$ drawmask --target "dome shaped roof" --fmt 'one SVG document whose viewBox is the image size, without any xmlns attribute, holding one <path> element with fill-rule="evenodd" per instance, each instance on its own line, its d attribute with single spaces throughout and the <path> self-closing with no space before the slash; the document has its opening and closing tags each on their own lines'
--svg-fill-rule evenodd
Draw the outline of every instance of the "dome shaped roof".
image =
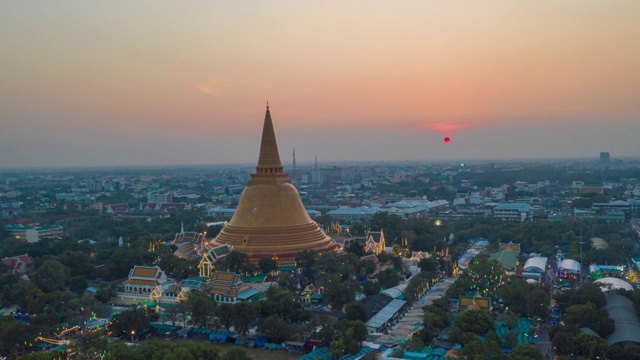
<svg viewBox="0 0 640 360">
<path fill-rule="evenodd" d="M 621 279 L 612 277 L 604 277 L 593 282 L 596 284 L 603 284 L 604 286 L 603 291 L 607 288 L 609 287 L 613 289 L 622 289 L 630 291 L 634 290 L 633 286 L 629 283 Z"/>
<path fill-rule="evenodd" d="M 297 252 L 306 250 L 333 251 L 336 247 L 335 242 L 320 229 L 316 222 L 310 218 L 301 200 L 297 189 L 292 185 L 287 173 L 283 172 L 283 168 L 281 164 L 269 109 L 267 106 L 259 158 L 255 173 L 251 174 L 251 179 L 242 194 L 233 217 L 209 246 L 224 244 L 232 245 L 237 251 L 246 252 L 252 262 L 257 262 L 263 257 L 271 257 L 277 259 L 280 264 L 292 263 Z"/>
</svg>

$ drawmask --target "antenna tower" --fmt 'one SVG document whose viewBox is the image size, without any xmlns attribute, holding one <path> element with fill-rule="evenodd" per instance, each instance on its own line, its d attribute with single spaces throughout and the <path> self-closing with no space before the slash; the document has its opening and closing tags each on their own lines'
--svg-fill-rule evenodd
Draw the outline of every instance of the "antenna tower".
<svg viewBox="0 0 640 360">
<path fill-rule="evenodd" d="M 295 153 L 295 149 L 294 147 L 292 155 L 293 163 L 292 162 L 293 168 L 293 174 L 292 179 L 293 177 L 293 183 L 296 184 L 297 182 L 296 162 Z"/>
<path fill-rule="evenodd" d="M 580 241 L 579 240 L 580 250 L 580 277 L 582 278 L 583 257 L 583 249 L 582 247 L 584 243 L 583 240 L 582 221 L 580 223 L 580 237 L 579 235 Z"/>
</svg>

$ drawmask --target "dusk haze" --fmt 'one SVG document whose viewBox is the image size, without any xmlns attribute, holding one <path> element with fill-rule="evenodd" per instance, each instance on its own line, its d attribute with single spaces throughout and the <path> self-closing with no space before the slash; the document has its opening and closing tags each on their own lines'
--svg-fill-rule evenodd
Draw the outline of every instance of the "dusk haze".
<svg viewBox="0 0 640 360">
<path fill-rule="evenodd" d="M 614 158 L 639 156 L 640 144 L 640 1 L 366 1 L 315 2 L 271 1 L 216 2 L 130 1 L 85 2 L 71 1 L 4 1 L 0 11 L 0 168 L 127 166 L 256 163 L 266 104 L 269 102 L 283 165 L 289 166 L 294 147 L 298 163 L 349 161 L 424 161 L 497 159 L 594 158 L 604 150 Z"/>
</svg>

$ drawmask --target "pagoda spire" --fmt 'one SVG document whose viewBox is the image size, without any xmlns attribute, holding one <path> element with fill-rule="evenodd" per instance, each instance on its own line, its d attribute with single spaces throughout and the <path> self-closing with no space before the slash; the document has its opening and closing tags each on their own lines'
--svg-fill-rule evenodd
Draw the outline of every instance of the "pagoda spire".
<svg viewBox="0 0 640 360">
<path fill-rule="evenodd" d="M 275 133 L 272 121 L 268 102 L 267 101 L 266 111 L 262 134 L 260 150 L 258 162 L 256 169 L 256 174 L 283 174 L 283 167 L 280 158 Z"/>
</svg>

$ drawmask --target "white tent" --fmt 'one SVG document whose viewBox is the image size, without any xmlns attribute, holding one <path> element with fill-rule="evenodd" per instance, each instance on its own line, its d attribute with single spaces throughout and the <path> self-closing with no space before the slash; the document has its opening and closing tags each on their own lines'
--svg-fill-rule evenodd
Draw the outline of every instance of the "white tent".
<svg viewBox="0 0 640 360">
<path fill-rule="evenodd" d="M 581 272 L 581 268 L 580 263 L 574 260 L 570 259 L 563 259 L 558 265 L 558 270 L 562 271 L 564 270 L 569 273 L 579 273 Z"/>
<path fill-rule="evenodd" d="M 524 271 L 527 272 L 533 272 L 542 273 L 545 271 L 547 262 L 547 258 L 545 257 L 534 257 L 527 260 L 524 265 Z"/>
<path fill-rule="evenodd" d="M 603 284 L 603 292 L 610 288 L 614 290 L 621 289 L 627 290 L 629 291 L 633 291 L 633 286 L 627 282 L 621 279 L 612 277 L 605 277 L 598 280 L 594 281 L 595 284 Z"/>
</svg>

